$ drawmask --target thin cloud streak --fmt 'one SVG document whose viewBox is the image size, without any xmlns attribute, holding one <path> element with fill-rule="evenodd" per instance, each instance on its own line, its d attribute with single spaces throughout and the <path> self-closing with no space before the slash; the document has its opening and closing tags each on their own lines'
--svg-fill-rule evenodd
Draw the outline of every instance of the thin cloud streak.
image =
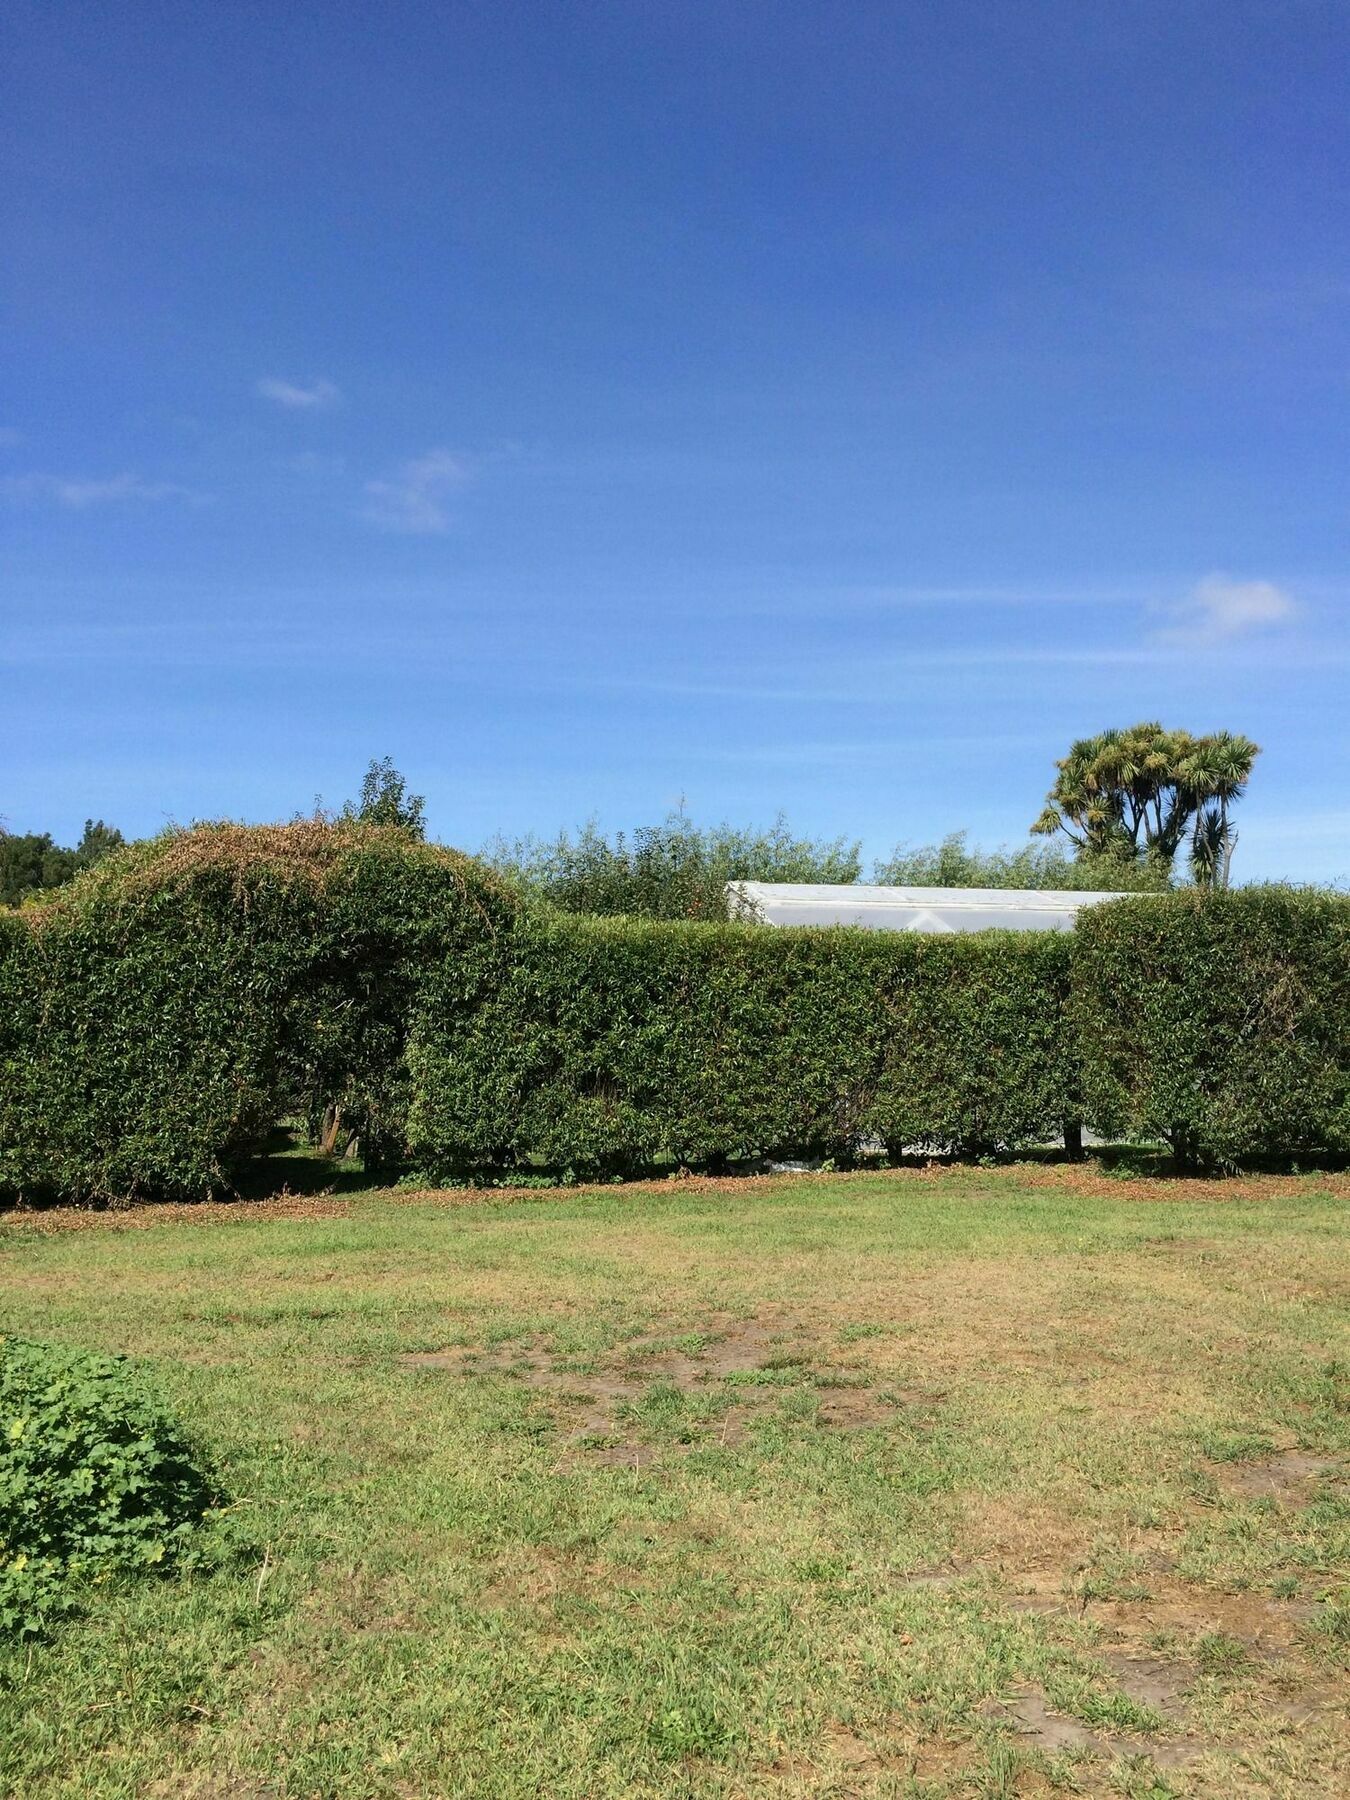
<svg viewBox="0 0 1350 1800">
<path fill-rule="evenodd" d="M 175 499 L 197 503 L 206 497 L 178 483 L 149 481 L 132 472 L 126 471 L 110 477 L 66 477 L 38 471 L 0 479 L 0 494 L 13 505 L 50 503 L 72 510 L 126 502 L 152 502 Z"/>
<path fill-rule="evenodd" d="M 500 634 L 487 646 L 476 638 L 477 614 L 451 628 L 431 622 L 392 622 L 364 656 L 365 667 L 395 672 L 414 663 L 419 673 L 487 690 L 499 680 L 512 691 L 554 695 L 663 695 L 678 699 L 720 702 L 885 707 L 906 704 L 906 676 L 943 670 L 997 673 L 1005 668 L 1145 669 L 1168 675 L 1179 667 L 1175 653 L 1167 649 L 1003 649 L 916 653 L 874 660 L 856 672 L 836 664 L 807 686 L 767 671 L 759 680 L 698 682 L 635 674 L 596 674 L 597 659 L 579 642 L 574 660 L 561 663 L 549 655 L 532 668 L 529 624 L 522 622 L 520 644 L 504 659 Z M 257 634 L 266 631 L 273 666 L 312 657 L 313 626 L 309 618 L 284 623 L 274 614 L 247 607 L 218 609 L 209 619 L 178 617 L 171 629 L 132 621 L 86 620 L 75 626 L 67 618 L 59 629 L 33 620 L 0 638 L 0 662 L 14 667 L 110 659 L 141 667 L 250 667 Z M 1327 669 L 1350 666 L 1350 647 L 1292 644 L 1275 654 L 1255 646 L 1228 659 L 1234 669 Z"/>
<path fill-rule="evenodd" d="M 863 586 L 844 591 L 841 597 L 863 603 L 885 606 L 962 605 L 1095 607 L 1147 602 L 1150 591 L 1142 586 L 1093 587 L 1089 584 L 1041 586 L 1027 583 L 989 586 Z"/>
<path fill-rule="evenodd" d="M 1040 734 L 991 733 L 987 735 L 959 734 L 929 734 L 858 741 L 825 741 L 741 747 L 694 746 L 686 752 L 694 762 L 767 769 L 828 766 L 842 768 L 865 766 L 881 760 L 889 766 L 899 757 L 930 757 L 937 752 L 1037 750 L 1045 742 Z"/>
<path fill-rule="evenodd" d="M 321 378 L 308 385 L 297 384 L 275 377 L 264 377 L 256 383 L 255 390 L 258 395 L 288 410 L 307 411 L 330 409 L 341 403 L 342 395 L 338 387 L 326 378 Z"/>
</svg>

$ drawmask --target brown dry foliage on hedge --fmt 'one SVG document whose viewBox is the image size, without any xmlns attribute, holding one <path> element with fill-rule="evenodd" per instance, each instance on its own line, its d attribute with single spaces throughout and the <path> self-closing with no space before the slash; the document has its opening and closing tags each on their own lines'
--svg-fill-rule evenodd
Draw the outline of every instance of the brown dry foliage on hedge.
<svg viewBox="0 0 1350 1800">
<path fill-rule="evenodd" d="M 345 820 L 306 818 L 280 824 L 249 825 L 227 821 L 197 823 L 188 828 L 173 827 L 155 838 L 130 845 L 106 858 L 72 882 L 24 906 L 20 915 L 33 926 L 74 908 L 91 895 L 123 895 L 132 899 L 188 881 L 203 873 L 224 871 L 231 875 L 242 898 L 249 878 L 266 871 L 289 883 L 321 889 L 354 853 L 385 852 L 442 868 L 456 877 L 462 890 L 475 886 L 509 894 L 505 884 L 485 865 L 461 851 L 415 839 L 400 827 Z"/>
</svg>

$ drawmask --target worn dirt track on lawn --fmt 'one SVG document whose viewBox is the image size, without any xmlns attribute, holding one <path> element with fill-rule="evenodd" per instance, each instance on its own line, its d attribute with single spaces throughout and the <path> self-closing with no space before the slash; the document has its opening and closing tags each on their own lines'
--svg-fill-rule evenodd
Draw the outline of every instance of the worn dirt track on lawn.
<svg viewBox="0 0 1350 1800">
<path fill-rule="evenodd" d="M 892 1184 L 899 1190 L 946 1181 L 958 1186 L 976 1186 L 991 1179 L 1029 1189 L 1059 1191 L 1081 1197 L 1151 1204 L 1273 1201 L 1296 1198 L 1307 1191 L 1310 1176 L 1260 1175 L 1206 1178 L 1114 1177 L 1095 1164 L 1003 1164 L 989 1169 L 937 1161 L 922 1166 L 891 1169 L 739 1176 L 675 1175 L 616 1184 L 584 1184 L 546 1188 L 372 1188 L 350 1196 L 328 1191 L 303 1195 L 285 1190 L 262 1199 L 240 1198 L 185 1203 L 159 1202 L 97 1207 L 72 1206 L 28 1207 L 0 1211 L 0 1227 L 46 1233 L 96 1228 L 141 1229 L 170 1224 L 241 1224 L 346 1218 L 372 1201 L 391 1206 L 457 1208 L 510 1208 L 553 1204 L 600 1196 L 623 1200 L 710 1194 L 731 1199 L 761 1196 L 780 1186 L 841 1189 L 855 1183 Z M 1312 1176 L 1321 1190 L 1350 1200 L 1350 1170 Z"/>
<path fill-rule="evenodd" d="M 689 1420 L 688 1435 L 672 1449 L 690 1449 L 702 1441 L 732 1446 L 742 1441 L 750 1421 L 776 1404 L 789 1386 L 809 1390 L 816 1402 L 816 1422 L 830 1430 L 858 1430 L 890 1421 L 902 1397 L 889 1392 L 874 1393 L 871 1378 L 858 1377 L 822 1358 L 813 1347 L 814 1327 L 794 1314 L 780 1310 L 749 1319 L 723 1314 L 708 1316 L 697 1333 L 649 1334 L 628 1341 L 581 1368 L 549 1355 L 537 1338 L 514 1340 L 484 1348 L 465 1346 L 400 1355 L 397 1363 L 408 1372 L 469 1377 L 506 1377 L 545 1395 L 568 1428 L 564 1457 L 584 1453 L 586 1460 L 641 1467 L 655 1459 L 655 1449 L 634 1429 L 634 1410 L 655 1386 L 710 1405 L 709 1418 Z"/>
</svg>

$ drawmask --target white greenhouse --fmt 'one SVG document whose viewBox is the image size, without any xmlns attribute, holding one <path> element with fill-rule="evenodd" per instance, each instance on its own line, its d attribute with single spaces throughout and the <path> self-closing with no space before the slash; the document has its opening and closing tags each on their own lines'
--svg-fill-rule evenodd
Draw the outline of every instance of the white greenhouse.
<svg viewBox="0 0 1350 1800">
<path fill-rule="evenodd" d="M 894 887 L 857 884 L 802 884 L 744 881 L 727 884 L 730 917 L 775 926 L 857 925 L 868 929 L 928 933 L 961 933 L 987 929 L 1038 930 L 1070 930 L 1080 909 L 1121 897 L 1111 892 L 929 887 Z"/>
</svg>

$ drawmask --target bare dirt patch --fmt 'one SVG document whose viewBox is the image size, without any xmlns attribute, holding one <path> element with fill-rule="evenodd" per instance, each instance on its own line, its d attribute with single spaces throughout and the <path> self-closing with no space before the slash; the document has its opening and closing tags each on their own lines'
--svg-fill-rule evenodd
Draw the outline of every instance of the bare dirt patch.
<svg viewBox="0 0 1350 1800">
<path fill-rule="evenodd" d="M 1177 1712 L 1186 1689 L 1191 1685 L 1191 1675 L 1185 1667 L 1155 1656 L 1140 1655 L 1131 1650 L 1108 1649 L 1101 1653 L 1119 1689 L 1139 1705 L 1149 1707 L 1165 1716 Z"/>
<path fill-rule="evenodd" d="M 1257 1591 L 1230 1593 L 1189 1587 L 1177 1579 L 1161 1580 L 1146 1601 L 1095 1601 L 1084 1607 L 1084 1615 L 1092 1619 L 1115 1644 L 1142 1643 L 1164 1631 L 1189 1640 L 1216 1633 L 1245 1647 L 1258 1660 L 1273 1660 L 1286 1656 L 1295 1648 L 1298 1630 L 1312 1609 L 1305 1603 L 1279 1599 Z"/>
<path fill-rule="evenodd" d="M 972 1740 L 935 1734 L 895 1736 L 890 1728 L 879 1743 L 869 1742 L 855 1727 L 836 1720 L 824 1726 L 818 1746 L 811 1754 L 782 1756 L 764 1770 L 784 1793 L 810 1800 L 822 1794 L 849 1798 L 875 1792 L 894 1793 L 896 1782 L 914 1783 L 949 1782 L 959 1779 L 972 1766 L 977 1754 Z M 1022 1783 L 1017 1794 L 1039 1794 L 1044 1790 Z"/>
<path fill-rule="evenodd" d="M 1254 1462 L 1221 1464 L 1216 1469 L 1217 1478 L 1229 1491 L 1246 1498 L 1271 1499 L 1285 1507 L 1298 1507 L 1307 1504 L 1317 1483 L 1324 1478 L 1337 1474 L 1342 1466 L 1337 1460 L 1319 1456 L 1295 1449 L 1288 1449 Z"/>
<path fill-rule="evenodd" d="M 942 1568 L 923 1568 L 909 1572 L 899 1579 L 898 1585 L 906 1590 L 940 1593 L 951 1590 L 967 1579 L 970 1571 L 958 1565 Z"/>
<path fill-rule="evenodd" d="M 276 1800 L 281 1790 L 270 1783 L 260 1783 L 243 1775 L 195 1774 L 185 1772 L 153 1783 L 145 1790 L 148 1800 Z"/>
<path fill-rule="evenodd" d="M 996 1540 L 965 1566 L 967 1579 L 991 1581 L 1010 1611 L 1037 1616 L 1037 1636 L 1096 1663 L 1115 1691 L 1161 1718 L 1156 1734 L 1137 1725 L 1064 1716 L 1051 1706 L 1043 1689 L 1028 1682 L 986 1715 L 1006 1722 L 1030 1749 L 1113 1759 L 1147 1756 L 1160 1769 L 1183 1768 L 1211 1756 L 1261 1758 L 1269 1746 L 1310 1745 L 1321 1756 L 1346 1702 L 1344 1682 L 1329 1675 L 1308 1652 L 1304 1630 L 1315 1607 L 1307 1600 L 1254 1589 L 1228 1591 L 1187 1580 L 1176 1571 L 1174 1557 L 1182 1531 L 1180 1522 L 1135 1537 L 1134 1554 L 1115 1595 L 1093 1591 L 1088 1547 L 1052 1518 L 1036 1518 L 1033 1530 L 986 1507 L 985 1527 Z M 1262 1465 L 1282 1470 L 1301 1504 L 1312 1481 L 1328 1471 L 1322 1459 L 1278 1451 Z"/>
<path fill-rule="evenodd" d="M 1014 1695 L 1007 1704 L 992 1703 L 986 1710 L 986 1717 L 1008 1721 L 1031 1747 L 1050 1755 L 1066 1752 L 1089 1753 L 1111 1761 L 1129 1757 L 1148 1757 L 1160 1768 L 1177 1768 L 1211 1747 L 1194 1738 L 1172 1738 L 1161 1740 L 1102 1732 L 1051 1710 L 1039 1689 L 1029 1688 Z"/>
<path fill-rule="evenodd" d="M 591 1461 L 641 1469 L 656 1455 L 638 1413 L 671 1393 L 689 1407 L 656 1435 L 680 1448 L 740 1442 L 751 1419 L 776 1410 L 789 1392 L 811 1396 L 816 1424 L 841 1431 L 883 1425 L 893 1418 L 901 1396 L 875 1390 L 869 1375 L 831 1364 L 820 1355 L 815 1329 L 794 1315 L 779 1313 L 747 1318 L 716 1314 L 692 1330 L 645 1334 L 575 1367 L 533 1337 L 487 1347 L 461 1346 L 400 1356 L 399 1366 L 415 1371 L 443 1371 L 464 1376 L 505 1376 L 547 1396 L 569 1433 L 568 1450 L 581 1449 Z"/>
</svg>

